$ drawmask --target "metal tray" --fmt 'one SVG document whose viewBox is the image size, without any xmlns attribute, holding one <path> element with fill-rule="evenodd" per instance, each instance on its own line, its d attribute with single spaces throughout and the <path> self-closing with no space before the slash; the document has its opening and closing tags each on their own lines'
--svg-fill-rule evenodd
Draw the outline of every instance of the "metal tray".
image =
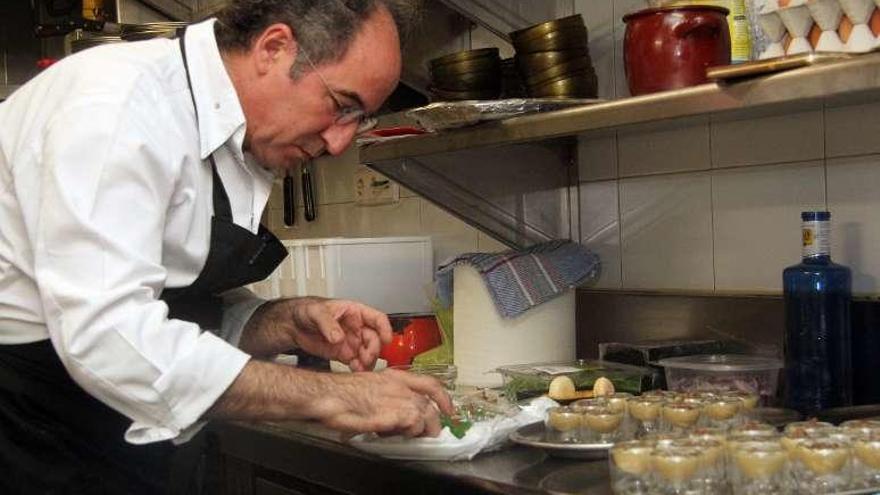
<svg viewBox="0 0 880 495">
<path fill-rule="evenodd" d="M 563 443 L 546 440 L 546 430 L 543 421 L 524 426 L 511 433 L 510 440 L 515 443 L 543 450 L 550 456 L 588 460 L 598 460 L 606 458 L 613 443 Z"/>
<path fill-rule="evenodd" d="M 732 65 L 711 67 L 707 69 L 707 78 L 711 80 L 722 81 L 770 74 L 803 67 L 853 58 L 855 54 L 839 53 L 813 53 L 799 55 L 787 56 Z"/>
</svg>

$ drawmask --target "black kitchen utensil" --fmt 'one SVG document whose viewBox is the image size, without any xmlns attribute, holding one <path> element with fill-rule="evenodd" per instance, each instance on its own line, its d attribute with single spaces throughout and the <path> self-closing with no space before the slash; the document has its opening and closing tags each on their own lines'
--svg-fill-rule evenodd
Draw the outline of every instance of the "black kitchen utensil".
<svg viewBox="0 0 880 495">
<path fill-rule="evenodd" d="M 313 221 L 316 217 L 316 207 L 314 195 L 314 189 L 312 179 L 310 172 L 310 162 L 305 162 L 301 168 L 301 177 L 303 194 L 304 210 L 304 216 L 307 221 Z"/>
<path fill-rule="evenodd" d="M 294 181 L 288 170 L 283 180 L 283 221 L 285 226 L 290 227 L 295 224 L 295 196 Z"/>
</svg>

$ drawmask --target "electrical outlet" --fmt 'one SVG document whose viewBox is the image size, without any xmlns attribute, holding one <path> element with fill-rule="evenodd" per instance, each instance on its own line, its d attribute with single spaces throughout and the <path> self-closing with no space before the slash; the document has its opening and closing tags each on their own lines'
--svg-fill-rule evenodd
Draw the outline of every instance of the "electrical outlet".
<svg viewBox="0 0 880 495">
<path fill-rule="evenodd" d="M 399 185 L 375 171 L 362 165 L 354 174 L 354 183 L 355 203 L 359 205 L 377 205 L 398 203 L 400 199 Z"/>
</svg>

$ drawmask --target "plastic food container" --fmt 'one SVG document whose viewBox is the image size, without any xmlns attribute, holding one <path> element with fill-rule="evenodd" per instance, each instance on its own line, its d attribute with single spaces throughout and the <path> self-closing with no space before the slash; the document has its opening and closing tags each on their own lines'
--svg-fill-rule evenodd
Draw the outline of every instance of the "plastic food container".
<svg viewBox="0 0 880 495">
<path fill-rule="evenodd" d="M 779 372 L 783 365 L 782 359 L 761 356 L 726 354 L 709 354 L 660 359 L 659 364 L 664 367 L 667 385 L 669 390 L 683 392 L 706 391 L 720 391 L 737 390 L 761 395 L 763 404 L 776 395 Z"/>
<path fill-rule="evenodd" d="M 604 376 L 613 382 L 616 391 L 637 394 L 654 387 L 652 370 L 645 368 L 622 364 L 595 360 L 576 360 L 574 361 L 537 363 L 501 366 L 495 370 L 503 376 L 503 387 L 506 397 L 513 402 L 527 398 L 542 395 L 548 393 L 550 381 L 559 376 L 569 376 L 573 381 L 577 390 L 591 390 L 596 379 Z"/>
</svg>

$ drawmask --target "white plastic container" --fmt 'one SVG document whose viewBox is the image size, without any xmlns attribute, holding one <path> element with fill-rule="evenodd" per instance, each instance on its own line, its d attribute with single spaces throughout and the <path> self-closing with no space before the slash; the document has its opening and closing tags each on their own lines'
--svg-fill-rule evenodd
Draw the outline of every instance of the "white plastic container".
<svg viewBox="0 0 880 495">
<path fill-rule="evenodd" d="M 267 280 L 251 285 L 251 289 L 260 296 L 269 299 L 281 297 L 316 296 L 357 300 L 388 313 L 408 313 L 427 312 L 431 310 L 429 295 L 433 272 L 433 251 L 430 237 L 382 237 L 378 238 L 335 238 L 288 240 L 282 241 L 290 254 Z"/>
<path fill-rule="evenodd" d="M 454 362 L 458 369 L 458 384 L 467 386 L 494 387 L 503 385 L 503 379 L 495 370 L 504 365 L 539 362 L 575 361 L 575 290 L 570 290 L 556 298 L 530 309 L 516 318 L 506 319 L 500 316 L 483 279 L 474 267 L 467 265 L 459 265 L 454 268 L 454 305 L 453 309 L 454 331 Z"/>
</svg>

